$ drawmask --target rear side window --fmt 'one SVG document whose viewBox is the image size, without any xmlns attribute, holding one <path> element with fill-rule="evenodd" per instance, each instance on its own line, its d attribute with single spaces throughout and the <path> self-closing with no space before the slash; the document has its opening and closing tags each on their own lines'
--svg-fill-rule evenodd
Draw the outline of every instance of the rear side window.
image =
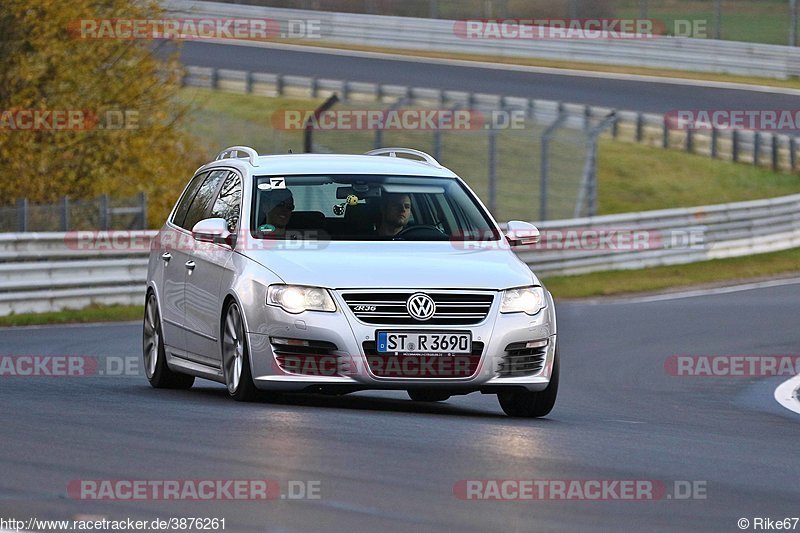
<svg viewBox="0 0 800 533">
<path fill-rule="evenodd" d="M 217 170 L 209 173 L 207 177 L 200 186 L 189 208 L 184 221 L 180 226 L 190 231 L 200 221 L 208 217 L 210 212 L 210 209 L 216 197 L 217 192 L 220 186 L 229 173 L 227 170 Z"/>
<path fill-rule="evenodd" d="M 228 224 L 228 230 L 232 233 L 236 233 L 241 214 L 242 182 L 238 175 L 234 172 L 230 172 L 224 181 L 217 196 L 211 213 L 211 217 L 218 218 L 224 218 Z"/>
<path fill-rule="evenodd" d="M 196 195 L 199 188 L 209 173 L 205 172 L 194 177 L 180 199 L 176 208 L 172 221 L 172 223 L 178 226 L 183 227 L 184 220 L 193 200 Z"/>
</svg>

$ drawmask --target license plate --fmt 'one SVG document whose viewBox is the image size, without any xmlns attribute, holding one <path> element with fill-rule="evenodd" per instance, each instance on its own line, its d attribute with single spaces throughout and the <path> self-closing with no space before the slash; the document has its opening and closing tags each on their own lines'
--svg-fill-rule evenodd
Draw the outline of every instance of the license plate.
<svg viewBox="0 0 800 533">
<path fill-rule="evenodd" d="M 405 353 L 422 354 L 468 354 L 472 352 L 471 341 L 471 333 L 437 332 L 384 332 L 377 332 L 377 353 L 394 353 L 401 354 Z"/>
</svg>

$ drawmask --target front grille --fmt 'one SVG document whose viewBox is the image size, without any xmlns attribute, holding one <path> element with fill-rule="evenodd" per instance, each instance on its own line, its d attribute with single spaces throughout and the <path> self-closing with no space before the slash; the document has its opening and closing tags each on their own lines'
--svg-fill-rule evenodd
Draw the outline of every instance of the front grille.
<svg viewBox="0 0 800 533">
<path fill-rule="evenodd" d="M 417 292 L 398 292 L 396 293 L 343 293 L 342 295 L 349 308 L 361 322 L 369 324 L 396 325 L 472 325 L 480 323 L 486 318 L 494 299 L 494 295 L 490 293 L 460 293 L 426 292 L 436 303 L 436 311 L 432 318 L 425 320 L 417 320 L 409 314 L 406 305 L 407 300 Z"/>
<path fill-rule="evenodd" d="M 534 375 L 539 373 L 543 369 L 547 351 L 547 343 L 546 345 L 527 348 L 525 342 L 511 344 L 507 346 L 503 357 L 498 369 L 500 376 L 505 377 L 517 377 Z"/>
<path fill-rule="evenodd" d="M 337 346 L 333 343 L 322 341 L 305 341 L 309 346 L 287 344 L 283 342 L 277 342 L 273 338 L 272 345 L 278 367 L 285 372 L 293 374 L 320 376 L 340 376 L 340 356 L 331 352 L 337 351 Z"/>
<path fill-rule="evenodd" d="M 365 341 L 362 345 L 371 372 L 377 377 L 394 378 L 411 378 L 442 379 L 467 378 L 477 374 L 484 346 L 483 342 L 472 342 L 472 353 L 446 356 L 404 355 L 382 354 L 377 353 L 375 341 Z"/>
</svg>

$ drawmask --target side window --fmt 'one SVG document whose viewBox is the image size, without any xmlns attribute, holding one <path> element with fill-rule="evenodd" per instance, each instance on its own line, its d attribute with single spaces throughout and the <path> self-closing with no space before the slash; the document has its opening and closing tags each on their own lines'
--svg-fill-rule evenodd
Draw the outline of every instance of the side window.
<svg viewBox="0 0 800 533">
<path fill-rule="evenodd" d="M 189 208 L 181 227 L 190 231 L 200 221 L 207 217 L 219 187 L 230 171 L 225 170 L 211 171 L 206 179 L 199 188 Z"/>
<path fill-rule="evenodd" d="M 172 223 L 183 228 L 183 223 L 190 206 L 196 195 L 199 188 L 209 173 L 205 172 L 194 177 L 179 200 L 175 213 L 172 219 Z"/>
<path fill-rule="evenodd" d="M 241 180 L 235 172 L 230 172 L 223 183 L 212 209 L 211 217 L 215 217 L 224 218 L 228 224 L 228 230 L 232 233 L 236 233 L 241 214 L 242 184 Z"/>
</svg>

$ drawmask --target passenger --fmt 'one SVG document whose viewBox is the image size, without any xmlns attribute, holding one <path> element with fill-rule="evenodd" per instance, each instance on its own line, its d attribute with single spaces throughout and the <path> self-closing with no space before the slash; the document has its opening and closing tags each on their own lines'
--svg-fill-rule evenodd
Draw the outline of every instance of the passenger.
<svg viewBox="0 0 800 533">
<path fill-rule="evenodd" d="M 277 236 L 284 235 L 293 211 L 295 207 L 294 202 L 293 195 L 289 189 L 277 189 L 262 193 L 258 230 L 263 233 L 270 234 Z"/>
</svg>

